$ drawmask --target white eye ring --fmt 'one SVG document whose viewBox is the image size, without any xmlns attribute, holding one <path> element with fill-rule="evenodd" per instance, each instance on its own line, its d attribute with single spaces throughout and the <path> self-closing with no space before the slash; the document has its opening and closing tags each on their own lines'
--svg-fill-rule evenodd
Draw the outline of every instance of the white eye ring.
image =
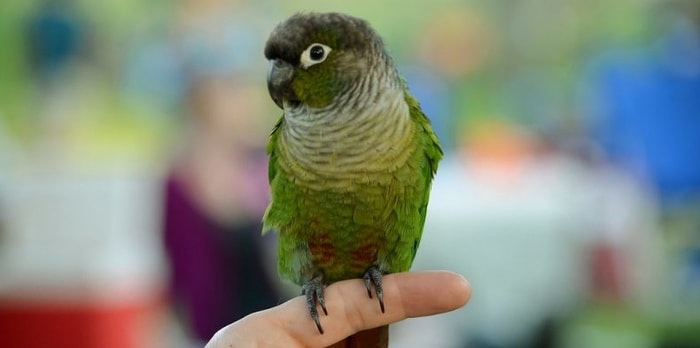
<svg viewBox="0 0 700 348">
<path fill-rule="evenodd" d="M 305 69 L 325 61 L 332 49 L 328 46 L 318 43 L 312 43 L 307 49 L 302 52 L 300 59 L 301 66 Z"/>
</svg>

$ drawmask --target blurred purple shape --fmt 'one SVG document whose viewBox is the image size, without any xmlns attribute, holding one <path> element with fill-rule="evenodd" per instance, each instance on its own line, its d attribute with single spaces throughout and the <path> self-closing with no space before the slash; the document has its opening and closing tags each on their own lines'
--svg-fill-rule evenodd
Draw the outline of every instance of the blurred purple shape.
<svg viewBox="0 0 700 348">
<path fill-rule="evenodd" d="M 172 294 L 177 308 L 183 310 L 194 336 L 205 341 L 221 328 L 250 313 L 277 305 L 280 298 L 266 273 L 261 248 L 262 239 L 260 235 L 261 225 L 255 220 L 240 223 L 235 226 L 225 227 L 214 223 L 197 208 L 188 193 L 183 183 L 172 176 L 167 179 L 165 187 L 164 238 L 166 252 L 171 264 Z"/>
</svg>

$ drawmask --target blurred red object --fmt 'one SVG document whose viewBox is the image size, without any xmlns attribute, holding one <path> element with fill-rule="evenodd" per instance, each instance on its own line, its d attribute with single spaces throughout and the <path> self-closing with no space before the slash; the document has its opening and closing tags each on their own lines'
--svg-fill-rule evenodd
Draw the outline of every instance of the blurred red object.
<svg viewBox="0 0 700 348">
<path fill-rule="evenodd" d="M 163 301 L 150 302 L 98 303 L 91 304 L 81 303 L 49 303 L 1 299 L 0 304 L 0 347 L 13 347 L 32 348 L 49 347 L 60 348 L 64 347 L 79 348 L 140 348 L 149 346 L 147 336 L 154 314 L 160 313 L 163 307 Z"/>
<path fill-rule="evenodd" d="M 623 281 L 625 277 L 620 249 L 605 243 L 599 243 L 593 247 L 591 258 L 591 275 L 592 287 L 591 291 L 593 298 L 599 300 L 616 302 L 622 300 L 625 294 L 625 285 Z"/>
</svg>

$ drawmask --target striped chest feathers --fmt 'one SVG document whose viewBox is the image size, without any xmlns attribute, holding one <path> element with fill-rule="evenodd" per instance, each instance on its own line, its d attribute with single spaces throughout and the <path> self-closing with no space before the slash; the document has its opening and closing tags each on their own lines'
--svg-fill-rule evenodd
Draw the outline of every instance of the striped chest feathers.
<svg viewBox="0 0 700 348">
<path fill-rule="evenodd" d="M 378 95 L 373 101 L 360 108 L 348 103 L 339 103 L 342 107 L 329 107 L 321 109 L 314 109 L 303 106 L 285 111 L 285 124 L 280 135 L 280 167 L 294 178 L 298 184 L 312 186 L 321 185 L 325 188 L 335 185 L 343 185 L 348 181 L 370 181 L 377 175 L 388 174 L 404 165 L 415 148 L 415 125 L 411 118 L 402 90 L 391 90 Z"/>
</svg>

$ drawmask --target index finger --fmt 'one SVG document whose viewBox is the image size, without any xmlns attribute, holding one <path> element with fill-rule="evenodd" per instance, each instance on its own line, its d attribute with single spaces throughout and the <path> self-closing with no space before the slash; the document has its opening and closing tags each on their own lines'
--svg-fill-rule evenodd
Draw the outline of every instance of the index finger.
<svg viewBox="0 0 700 348">
<path fill-rule="evenodd" d="M 468 282 L 459 274 L 443 271 L 411 272 L 392 274 L 383 277 L 385 310 L 382 314 L 377 298 L 368 298 L 364 283 L 358 279 L 348 280 L 335 283 L 325 289 L 326 306 L 328 310 L 328 316 L 321 314 L 321 323 L 325 330 L 325 334 L 320 334 L 310 316 L 305 300 L 301 297 L 297 297 L 281 305 L 260 313 L 287 330 L 288 334 L 303 345 L 310 347 L 326 347 L 359 331 L 390 324 L 407 318 L 431 315 L 450 311 L 461 307 L 466 304 L 471 295 L 471 288 Z"/>
</svg>

